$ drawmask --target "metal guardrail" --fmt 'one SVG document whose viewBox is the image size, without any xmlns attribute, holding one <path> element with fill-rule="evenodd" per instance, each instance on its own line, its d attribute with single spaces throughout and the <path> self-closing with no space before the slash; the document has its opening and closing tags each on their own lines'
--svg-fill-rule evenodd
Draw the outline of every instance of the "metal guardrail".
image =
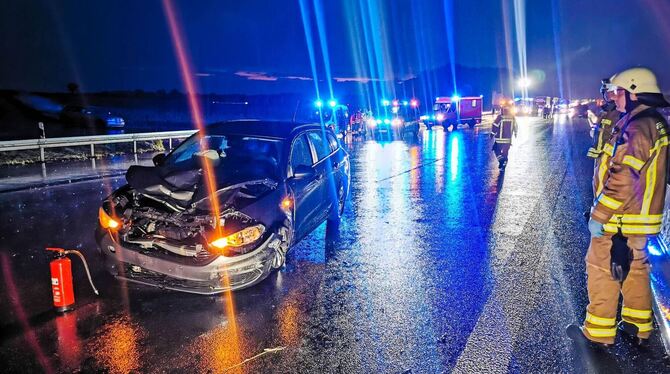
<svg viewBox="0 0 670 374">
<path fill-rule="evenodd" d="M 0 152 L 9 151 L 16 151 L 40 149 L 40 161 L 44 163 L 45 159 L 44 152 L 46 148 L 56 148 L 80 146 L 90 146 L 90 156 L 95 158 L 95 145 L 122 143 L 133 143 L 133 153 L 137 153 L 137 142 L 141 141 L 168 140 L 170 149 L 172 149 L 172 140 L 185 138 L 195 133 L 195 129 L 178 131 L 125 134 L 66 137 L 4 141 L 0 141 Z"/>
</svg>

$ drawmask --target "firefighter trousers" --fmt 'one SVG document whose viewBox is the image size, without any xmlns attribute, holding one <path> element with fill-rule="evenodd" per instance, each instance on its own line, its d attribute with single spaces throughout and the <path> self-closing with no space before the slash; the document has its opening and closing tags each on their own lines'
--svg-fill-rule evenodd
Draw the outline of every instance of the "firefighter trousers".
<svg viewBox="0 0 670 374">
<path fill-rule="evenodd" d="M 509 152 L 511 145 L 510 143 L 503 143 L 495 142 L 493 146 L 493 150 L 496 155 L 497 159 L 499 162 L 503 162 L 507 161 Z"/>
<path fill-rule="evenodd" d="M 617 309 L 620 292 L 623 296 L 623 303 L 621 313 L 622 320 L 635 325 L 638 329 L 638 337 L 644 339 L 648 338 L 652 330 L 651 289 L 649 275 L 650 270 L 646 248 L 647 236 L 628 236 L 628 247 L 633 251 L 633 260 L 627 277 L 622 284 L 612 278 L 610 270 L 610 253 L 612 246 L 612 233 L 607 233 L 599 238 L 592 237 L 586 257 L 587 283 L 589 302 L 587 308 L 583 331 L 585 336 L 592 341 L 608 344 L 613 344 L 616 336 L 616 323 Z"/>
</svg>

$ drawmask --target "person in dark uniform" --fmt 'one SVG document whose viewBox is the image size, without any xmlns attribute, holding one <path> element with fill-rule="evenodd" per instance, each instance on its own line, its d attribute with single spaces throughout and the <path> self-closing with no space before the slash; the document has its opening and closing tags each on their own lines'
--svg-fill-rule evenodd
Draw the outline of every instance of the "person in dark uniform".
<svg viewBox="0 0 670 374">
<path fill-rule="evenodd" d="M 494 151 L 498 160 L 500 169 L 504 170 L 507 164 L 509 150 L 511 146 L 512 136 L 517 134 L 517 125 L 515 117 L 512 112 L 512 109 L 508 106 L 503 106 L 501 114 L 493 121 L 491 136 L 494 138 L 493 152 Z"/>
</svg>

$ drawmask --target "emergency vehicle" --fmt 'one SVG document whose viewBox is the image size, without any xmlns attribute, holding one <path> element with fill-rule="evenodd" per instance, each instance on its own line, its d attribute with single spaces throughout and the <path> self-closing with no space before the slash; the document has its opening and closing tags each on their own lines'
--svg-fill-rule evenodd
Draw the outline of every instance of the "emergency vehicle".
<svg viewBox="0 0 670 374">
<path fill-rule="evenodd" d="M 368 132 L 371 136 L 381 138 L 385 137 L 392 138 L 402 138 L 403 135 L 408 133 L 414 136 L 418 136 L 419 128 L 419 103 L 418 99 L 404 100 L 395 99 L 391 101 L 387 100 L 382 100 L 382 112 L 375 118 L 367 121 Z"/>
<path fill-rule="evenodd" d="M 434 125 L 440 125 L 446 128 L 450 127 L 457 128 L 458 124 L 466 124 L 473 128 L 477 124 L 481 123 L 482 119 L 482 108 L 483 96 L 462 97 L 455 96 L 451 97 L 437 97 L 433 107 L 434 115 L 430 117 L 424 116 L 424 123 L 429 129 Z"/>
</svg>

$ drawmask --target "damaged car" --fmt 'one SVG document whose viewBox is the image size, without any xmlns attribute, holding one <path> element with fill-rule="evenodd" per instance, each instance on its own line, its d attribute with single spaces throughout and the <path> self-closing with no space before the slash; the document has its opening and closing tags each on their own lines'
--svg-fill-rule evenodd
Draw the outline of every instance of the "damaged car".
<svg viewBox="0 0 670 374">
<path fill-rule="evenodd" d="M 131 166 L 126 173 L 127 184 L 117 190 L 104 200 L 99 210 L 99 225 L 96 232 L 96 239 L 107 269 L 116 277 L 132 282 L 192 293 L 211 294 L 253 286 L 263 280 L 274 270 L 284 265 L 286 253 L 290 248 L 324 222 L 337 225 L 343 212 L 350 185 L 349 157 L 331 130 L 318 125 L 281 122 L 238 121 L 214 124 L 187 139 L 170 153 L 155 155 L 154 166 Z"/>
</svg>

